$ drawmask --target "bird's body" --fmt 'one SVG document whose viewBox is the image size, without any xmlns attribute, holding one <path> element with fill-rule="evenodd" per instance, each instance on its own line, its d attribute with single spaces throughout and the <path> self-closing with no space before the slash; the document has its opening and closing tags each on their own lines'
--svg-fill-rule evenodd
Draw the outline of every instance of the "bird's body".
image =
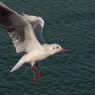
<svg viewBox="0 0 95 95">
<path fill-rule="evenodd" d="M 31 63 L 40 61 L 45 59 L 49 56 L 47 50 L 46 52 L 44 47 L 43 45 L 42 49 L 38 50 L 39 49 L 36 49 L 28 53 L 23 56 L 25 61 L 25 63 Z"/>
<path fill-rule="evenodd" d="M 11 71 L 11 72 L 16 70 L 17 69 L 25 63 L 30 63 L 32 67 L 31 66 L 32 73 L 33 71 L 35 81 L 36 81 L 35 74 L 33 70 L 33 66 L 34 64 L 40 61 L 45 59 L 50 56 L 55 54 L 61 51 L 65 51 L 67 50 L 63 49 L 62 48 L 60 45 L 56 44 L 46 44 L 43 38 L 42 33 L 44 25 L 44 21 L 41 17 L 33 16 L 32 14 L 32 16 L 24 14 L 21 15 L 11 9 L 1 2 L 0 3 L 0 26 L 1 26 L 8 32 L 10 37 L 11 37 L 15 48 L 16 48 L 16 52 L 18 53 L 22 52 L 26 52 L 26 53 L 17 63 L 13 68 Z M 41 76 L 40 70 L 39 69 L 37 65 L 37 63 L 36 66 L 38 68 L 39 72 L 39 76 Z"/>
</svg>

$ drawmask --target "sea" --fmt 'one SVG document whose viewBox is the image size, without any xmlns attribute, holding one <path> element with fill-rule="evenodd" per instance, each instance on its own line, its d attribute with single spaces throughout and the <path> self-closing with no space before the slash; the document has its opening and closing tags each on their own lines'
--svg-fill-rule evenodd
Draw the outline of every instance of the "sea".
<svg viewBox="0 0 95 95">
<path fill-rule="evenodd" d="M 67 50 L 67 52 L 60 52 L 53 56 L 45 60 L 41 61 L 40 61 L 38 65 L 41 71 L 42 76 L 43 77 L 39 78 L 38 74 L 38 70 L 34 64 L 34 71 L 36 75 L 37 81 L 35 84 L 34 80 L 33 73 L 32 73 L 30 64 L 25 64 L 22 66 L 17 70 L 13 72 L 9 72 L 13 67 L 24 54 L 25 53 L 16 53 L 16 51 L 12 43 L 12 40 L 4 29 L 0 27 L 0 95 L 95 95 L 95 0 L 0 0 L 2 2 L 20 14 L 24 13 L 30 15 L 38 16 L 42 17 L 45 22 L 44 28 L 43 31 L 43 35 L 46 43 L 51 44 L 55 43 L 60 44 L 63 48 Z"/>
</svg>

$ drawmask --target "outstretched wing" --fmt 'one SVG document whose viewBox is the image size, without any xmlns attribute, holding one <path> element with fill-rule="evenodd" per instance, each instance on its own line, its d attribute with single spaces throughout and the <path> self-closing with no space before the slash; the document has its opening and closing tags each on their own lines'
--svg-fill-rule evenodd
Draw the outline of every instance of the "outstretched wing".
<svg viewBox="0 0 95 95">
<path fill-rule="evenodd" d="M 37 39 L 33 30 L 33 28 L 29 22 L 23 18 L 24 17 L 20 15 L 11 9 L 1 2 L 0 3 L 0 26 L 1 26 L 8 31 L 8 32 L 10 36 L 11 38 L 12 36 L 13 43 L 16 49 L 17 53 L 25 51 L 26 52 L 28 52 L 32 50 L 41 46 Z"/>
<path fill-rule="evenodd" d="M 40 17 L 34 16 L 30 16 L 26 14 L 23 14 L 23 16 L 32 26 L 34 30 L 35 34 L 37 38 L 40 43 L 40 44 L 44 44 L 45 42 L 43 38 L 43 34 L 42 31 L 43 33 L 44 22 L 42 18 Z"/>
</svg>

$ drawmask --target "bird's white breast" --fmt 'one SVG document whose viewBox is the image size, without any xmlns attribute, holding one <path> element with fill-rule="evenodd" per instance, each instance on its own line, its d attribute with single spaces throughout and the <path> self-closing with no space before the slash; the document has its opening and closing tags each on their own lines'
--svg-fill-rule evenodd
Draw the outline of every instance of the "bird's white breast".
<svg viewBox="0 0 95 95">
<path fill-rule="evenodd" d="M 43 50 L 35 50 L 25 55 L 25 58 L 27 62 L 40 61 L 46 59 L 48 56 L 46 52 L 42 49 Z"/>
</svg>

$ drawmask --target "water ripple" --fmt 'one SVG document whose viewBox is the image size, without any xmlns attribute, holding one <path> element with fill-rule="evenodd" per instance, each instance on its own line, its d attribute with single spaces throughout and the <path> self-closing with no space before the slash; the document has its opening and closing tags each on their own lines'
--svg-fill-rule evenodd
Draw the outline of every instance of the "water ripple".
<svg viewBox="0 0 95 95">
<path fill-rule="evenodd" d="M 12 68 L 17 62 L 21 57 L 24 54 L 16 54 L 15 49 L 12 44 L 12 40 L 8 36 L 7 32 L 5 32 L 1 27 L 0 30 L 0 58 L 1 56 L 0 63 L 0 95 L 29 95 L 33 94 L 46 95 L 94 95 L 95 93 L 95 56 L 95 40 L 94 42 L 95 36 L 95 11 L 95 4 L 94 0 L 78 0 L 80 1 L 75 0 L 71 1 L 65 0 L 49 0 L 45 1 L 41 0 L 36 0 L 32 1 L 22 0 L 17 1 L 11 0 L 12 1 L 4 0 L 0 0 L 15 10 L 20 13 L 25 13 L 40 16 L 45 20 L 44 37 L 47 43 L 58 43 L 64 48 L 68 50 L 68 52 L 63 53 L 59 53 L 54 56 L 53 56 L 46 60 L 39 63 L 39 66 L 41 70 L 42 74 L 42 78 L 38 78 L 38 71 L 34 65 L 34 70 L 37 77 L 37 83 L 35 84 L 34 82 L 33 75 L 30 69 L 30 65 L 24 65 L 19 69 L 13 73 L 9 73 Z"/>
</svg>

